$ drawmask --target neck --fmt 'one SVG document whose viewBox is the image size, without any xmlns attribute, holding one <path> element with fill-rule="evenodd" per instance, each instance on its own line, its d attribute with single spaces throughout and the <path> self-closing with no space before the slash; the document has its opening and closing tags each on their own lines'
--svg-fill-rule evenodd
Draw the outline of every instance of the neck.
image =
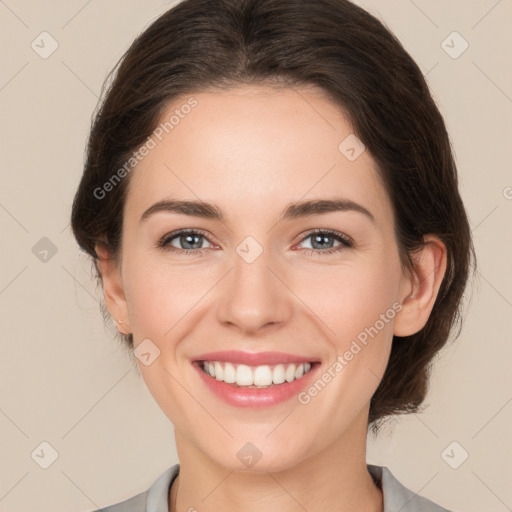
<svg viewBox="0 0 512 512">
<path fill-rule="evenodd" d="M 276 512 L 295 512 L 300 508 L 312 512 L 318 512 L 327 510 L 339 512 L 383 512 L 383 493 L 375 484 L 366 467 L 366 436 L 360 436 L 357 441 L 344 436 L 320 452 L 287 469 L 274 472 L 262 470 L 258 472 L 234 471 L 219 465 L 177 432 L 175 436 L 180 462 L 180 472 L 172 487 L 169 499 L 169 512 L 199 511 L 204 512 L 228 512 L 234 510 Z"/>
</svg>

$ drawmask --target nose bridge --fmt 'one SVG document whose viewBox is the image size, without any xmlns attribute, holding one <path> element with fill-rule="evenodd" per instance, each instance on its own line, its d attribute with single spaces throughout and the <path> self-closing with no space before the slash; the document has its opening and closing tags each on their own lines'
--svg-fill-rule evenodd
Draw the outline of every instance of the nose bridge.
<svg viewBox="0 0 512 512">
<path fill-rule="evenodd" d="M 233 269 L 228 279 L 227 287 L 220 298 L 218 311 L 219 321 L 235 324 L 242 330 L 255 331 L 270 323 L 279 323 L 286 319 L 291 312 L 291 306 L 286 288 L 274 274 L 279 262 L 273 260 L 271 251 L 252 236 L 247 236 L 236 246 L 232 261 Z"/>
</svg>

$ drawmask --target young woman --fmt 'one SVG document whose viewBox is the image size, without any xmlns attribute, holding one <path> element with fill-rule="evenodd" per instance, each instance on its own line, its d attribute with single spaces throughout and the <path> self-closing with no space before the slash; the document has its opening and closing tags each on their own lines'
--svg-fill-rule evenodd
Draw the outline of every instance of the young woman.
<svg viewBox="0 0 512 512">
<path fill-rule="evenodd" d="M 445 124 L 417 65 L 394 37 L 376 18 L 346 0 L 184 0 L 159 18 L 137 38 L 122 59 L 91 129 L 84 173 L 73 204 L 72 227 L 79 246 L 92 257 L 105 293 L 105 302 L 152 395 L 173 424 L 179 463 L 166 470 L 147 491 L 103 511 L 273 511 L 402 512 L 447 510 L 403 487 L 387 467 L 366 464 L 366 438 L 393 415 L 418 411 L 426 395 L 432 359 L 445 344 L 460 313 L 460 303 L 474 256 L 467 216 L 458 190 L 457 173 Z"/>
</svg>

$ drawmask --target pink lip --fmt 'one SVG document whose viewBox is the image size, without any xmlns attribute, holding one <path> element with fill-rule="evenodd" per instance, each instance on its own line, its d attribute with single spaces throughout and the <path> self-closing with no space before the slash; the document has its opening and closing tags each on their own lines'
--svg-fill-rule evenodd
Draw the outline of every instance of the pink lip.
<svg viewBox="0 0 512 512">
<path fill-rule="evenodd" d="M 314 363 L 309 372 L 304 375 L 300 378 L 291 382 L 287 382 L 265 388 L 255 388 L 241 387 L 218 380 L 212 377 L 203 370 L 202 363 L 196 361 L 192 364 L 196 369 L 200 377 L 207 387 L 212 393 L 229 405 L 241 408 L 262 409 L 271 407 L 296 397 L 299 393 L 309 385 L 319 369 L 321 365 L 318 363 Z M 220 358 L 224 362 L 226 359 Z"/>
<path fill-rule="evenodd" d="M 221 351 L 206 353 L 195 357 L 193 361 L 216 361 L 236 363 L 252 366 L 283 364 L 297 364 L 309 362 L 318 362 L 318 359 L 298 356 L 292 354 L 276 352 L 267 352 L 253 353 L 233 350 L 231 351 Z"/>
</svg>

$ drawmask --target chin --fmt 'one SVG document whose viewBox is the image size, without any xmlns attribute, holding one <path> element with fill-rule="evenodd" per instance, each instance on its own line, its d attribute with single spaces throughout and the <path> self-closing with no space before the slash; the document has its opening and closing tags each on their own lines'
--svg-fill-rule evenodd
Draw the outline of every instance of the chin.
<svg viewBox="0 0 512 512">
<path fill-rule="evenodd" d="M 252 473 L 252 474 L 284 471 L 294 467 L 300 464 L 304 461 L 304 449 L 297 447 L 297 456 L 300 452 L 301 457 L 290 457 L 293 447 L 285 446 L 281 444 L 280 448 L 268 443 L 268 441 L 265 447 L 249 441 L 244 443 L 239 447 L 228 448 L 219 453 L 210 453 L 209 456 L 215 463 L 224 467 L 230 471 Z"/>
</svg>

